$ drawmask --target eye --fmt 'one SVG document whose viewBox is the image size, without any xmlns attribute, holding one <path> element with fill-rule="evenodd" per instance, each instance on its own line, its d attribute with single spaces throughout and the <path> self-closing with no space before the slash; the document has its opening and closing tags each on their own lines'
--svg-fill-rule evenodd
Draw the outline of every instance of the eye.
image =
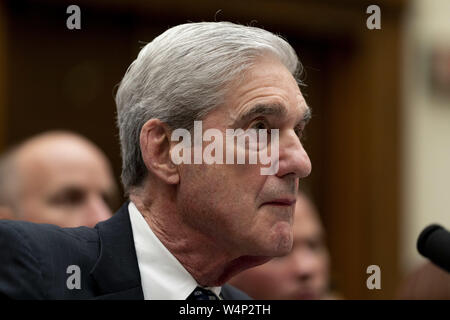
<svg viewBox="0 0 450 320">
<path fill-rule="evenodd" d="M 265 121 L 261 120 L 256 120 L 251 124 L 249 128 L 255 129 L 258 130 L 264 129 L 269 130 L 270 128 L 270 127 Z"/>
<path fill-rule="evenodd" d="M 307 248 L 314 252 L 318 252 L 324 249 L 324 245 L 322 241 L 323 240 L 317 239 L 308 239 L 306 242 Z"/>
<path fill-rule="evenodd" d="M 267 120 L 264 118 L 258 118 L 251 122 L 251 123 L 248 127 L 247 131 L 254 131 L 253 133 L 257 135 L 247 143 L 247 139 L 246 142 L 246 148 L 248 148 L 255 151 L 259 151 L 264 149 L 268 147 L 270 145 L 271 127 Z M 262 141 L 262 136 L 259 136 L 260 133 L 259 130 L 263 130 L 262 132 L 266 131 L 265 132 L 266 141 L 264 144 Z"/>
<path fill-rule="evenodd" d="M 53 205 L 57 206 L 74 207 L 82 204 L 85 198 L 85 191 L 77 188 L 67 188 L 69 189 L 64 189 L 60 192 L 54 195 L 49 198 L 49 202 Z"/>
</svg>

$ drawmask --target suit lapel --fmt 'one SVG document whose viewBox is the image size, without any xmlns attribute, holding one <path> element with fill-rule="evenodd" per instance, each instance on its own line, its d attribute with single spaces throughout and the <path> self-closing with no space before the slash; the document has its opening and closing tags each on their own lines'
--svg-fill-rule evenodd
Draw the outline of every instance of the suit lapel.
<svg viewBox="0 0 450 320">
<path fill-rule="evenodd" d="M 99 290 L 97 299 L 143 299 L 140 275 L 129 216 L 128 209 L 128 202 L 126 202 L 112 218 L 100 223 L 96 226 L 100 239 L 100 254 L 98 259 L 90 274 L 96 282 Z"/>
</svg>

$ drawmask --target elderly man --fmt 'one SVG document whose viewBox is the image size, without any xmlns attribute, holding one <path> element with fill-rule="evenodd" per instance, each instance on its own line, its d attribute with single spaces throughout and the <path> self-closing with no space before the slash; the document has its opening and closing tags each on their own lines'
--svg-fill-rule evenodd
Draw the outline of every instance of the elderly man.
<svg viewBox="0 0 450 320">
<path fill-rule="evenodd" d="M 249 294 L 252 298 L 260 300 L 273 299 L 292 300 L 299 299 L 303 300 L 330 299 L 335 298 L 329 292 L 329 254 L 324 242 L 324 231 L 318 214 L 313 204 L 303 193 L 299 193 L 297 199 L 293 225 L 294 243 L 292 250 L 288 255 L 276 258 L 265 264 L 244 271 L 231 279 L 229 283 Z"/>
<path fill-rule="evenodd" d="M 299 179 L 310 174 L 311 163 L 299 139 L 311 114 L 295 78 L 300 68 L 295 52 L 285 40 L 265 30 L 223 22 L 183 24 L 169 29 L 143 48 L 124 76 L 116 96 L 119 129 L 123 160 L 122 182 L 130 200 L 110 219 L 97 225 L 94 229 L 74 229 L 62 230 L 55 227 L 23 224 L 12 222 L 0 224 L 0 292 L 9 297 L 20 298 L 181 299 L 197 300 L 210 299 L 243 299 L 247 296 L 225 283 L 234 275 L 248 268 L 267 262 L 273 257 L 287 254 L 292 246 L 293 215 Z M 220 160 L 220 155 L 237 156 L 264 152 L 269 146 L 276 171 L 272 174 L 261 174 L 268 162 L 231 164 Z M 270 135 L 270 143 L 255 143 L 251 138 L 241 145 L 219 144 L 220 137 L 228 136 L 228 129 L 237 132 L 237 137 L 251 129 L 260 133 L 261 142 Z M 203 137 L 194 137 L 192 145 L 184 134 L 180 155 L 179 140 L 173 132 L 190 132 L 200 120 Z M 213 136 L 217 143 L 212 150 L 206 142 Z M 198 150 L 205 148 L 203 159 Z M 185 161 L 178 161 L 174 153 Z M 218 160 L 211 162 L 208 155 Z"/>
<path fill-rule="evenodd" d="M 93 227 L 99 222 L 112 217 L 111 205 L 117 196 L 117 189 L 108 160 L 100 149 L 82 136 L 69 132 L 54 131 L 43 133 L 29 139 L 5 154 L 0 160 L 0 219 L 15 219 L 33 222 L 54 224 L 63 227 L 73 227 L 84 226 Z"/>
</svg>

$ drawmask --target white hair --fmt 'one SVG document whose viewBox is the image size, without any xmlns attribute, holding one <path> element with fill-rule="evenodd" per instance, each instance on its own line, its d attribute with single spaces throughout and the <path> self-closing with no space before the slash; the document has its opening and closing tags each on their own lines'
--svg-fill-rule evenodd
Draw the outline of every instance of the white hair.
<svg viewBox="0 0 450 320">
<path fill-rule="evenodd" d="M 228 22 L 202 22 L 182 24 L 169 29 L 142 48 L 136 59 L 129 67 L 121 82 L 116 95 L 117 115 L 123 164 L 121 176 L 125 191 L 129 193 L 132 188 L 140 186 L 147 174 L 147 169 L 142 159 L 140 147 L 140 132 L 144 124 L 153 117 L 159 119 L 173 129 L 179 128 L 192 129 L 194 120 L 200 120 L 215 108 L 223 104 L 228 85 L 253 64 L 258 57 L 267 54 L 273 55 L 289 70 L 298 81 L 298 76 L 301 72 L 301 66 L 294 50 L 283 38 L 260 28 L 239 25 Z"/>
</svg>

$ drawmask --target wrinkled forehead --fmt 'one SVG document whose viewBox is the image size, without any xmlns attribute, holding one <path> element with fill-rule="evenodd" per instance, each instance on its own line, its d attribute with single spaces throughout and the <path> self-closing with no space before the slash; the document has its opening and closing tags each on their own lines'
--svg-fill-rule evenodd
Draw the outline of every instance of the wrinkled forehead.
<svg viewBox="0 0 450 320">
<path fill-rule="evenodd" d="M 258 81 L 257 85 L 263 86 L 268 85 L 282 81 L 283 85 L 300 93 L 298 82 L 296 78 L 278 58 L 270 54 L 266 54 L 258 57 L 229 84 L 231 90 L 231 94 L 236 90 L 246 85 L 251 86 L 254 81 Z"/>
<path fill-rule="evenodd" d="M 302 118 L 305 113 L 310 113 L 309 108 L 302 94 L 295 78 L 284 65 L 275 58 L 267 57 L 263 57 L 256 61 L 253 66 L 234 82 L 229 87 L 225 103 L 232 121 L 237 121 L 238 118 L 247 117 L 260 111 L 268 115 L 273 115 L 283 117 L 289 117 Z"/>
</svg>

